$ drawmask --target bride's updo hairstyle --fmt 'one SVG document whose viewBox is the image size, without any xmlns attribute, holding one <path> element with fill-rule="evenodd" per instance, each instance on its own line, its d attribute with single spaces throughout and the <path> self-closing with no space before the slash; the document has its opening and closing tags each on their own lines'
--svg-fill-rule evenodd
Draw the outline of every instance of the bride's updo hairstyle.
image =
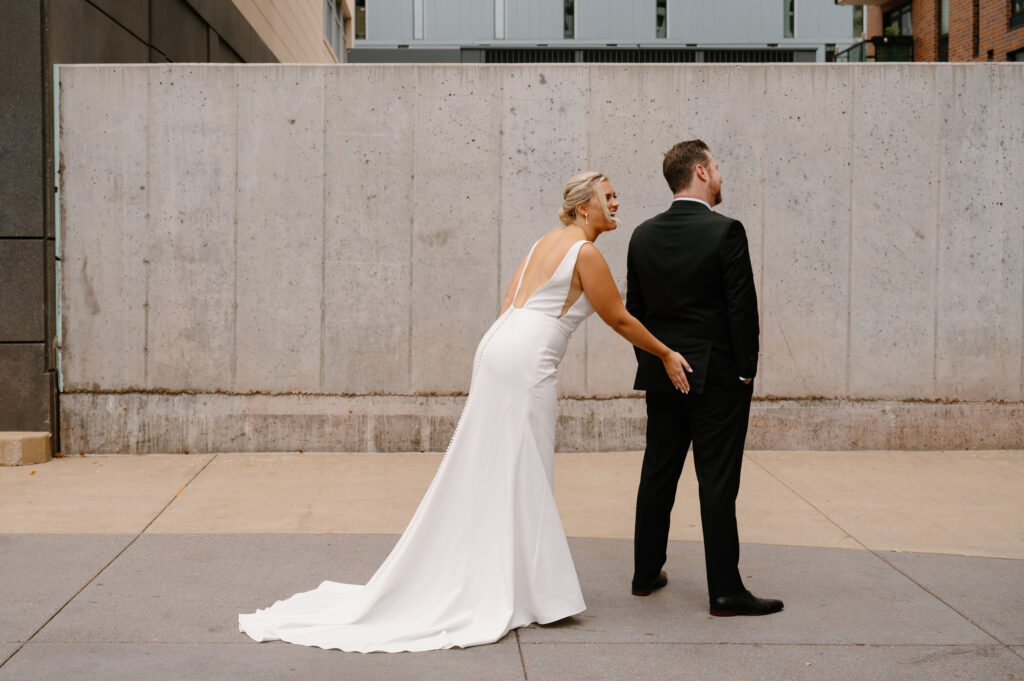
<svg viewBox="0 0 1024 681">
<path fill-rule="evenodd" d="M 610 222 L 618 224 L 618 219 L 612 216 L 608 208 L 605 197 L 599 190 L 600 183 L 608 179 L 604 174 L 594 171 L 586 171 L 569 178 L 563 190 L 563 203 L 558 213 L 560 221 L 566 225 L 572 224 L 577 216 L 576 206 L 580 203 L 587 203 L 596 192 L 605 217 Z"/>
</svg>

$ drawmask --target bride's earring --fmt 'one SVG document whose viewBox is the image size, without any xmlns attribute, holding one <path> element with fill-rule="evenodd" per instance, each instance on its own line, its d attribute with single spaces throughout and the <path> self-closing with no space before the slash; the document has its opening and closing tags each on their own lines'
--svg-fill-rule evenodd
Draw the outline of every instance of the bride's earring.
<svg viewBox="0 0 1024 681">
<path fill-rule="evenodd" d="M 588 214 L 584 214 L 585 222 L 585 224 L 589 224 L 589 218 Z"/>
</svg>

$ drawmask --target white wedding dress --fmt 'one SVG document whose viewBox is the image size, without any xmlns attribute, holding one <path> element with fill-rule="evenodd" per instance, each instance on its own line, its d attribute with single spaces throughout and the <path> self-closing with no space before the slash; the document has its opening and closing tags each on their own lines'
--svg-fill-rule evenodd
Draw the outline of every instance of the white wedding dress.
<svg viewBox="0 0 1024 681">
<path fill-rule="evenodd" d="M 469 393 L 459 424 L 435 476 L 410 523 L 388 557 L 365 586 L 324 581 L 319 587 L 239 618 L 239 629 L 257 641 L 281 640 L 304 645 L 362 652 L 418 651 L 494 643 L 511 630 L 533 622 L 548 623 L 580 612 L 586 608 L 553 495 L 553 458 L 556 409 L 556 371 L 572 333 L 593 309 L 583 293 L 575 302 L 567 300 L 578 253 L 585 240 L 571 246 L 550 278 L 518 308 L 512 306 L 494 322 L 477 347 Z"/>
</svg>

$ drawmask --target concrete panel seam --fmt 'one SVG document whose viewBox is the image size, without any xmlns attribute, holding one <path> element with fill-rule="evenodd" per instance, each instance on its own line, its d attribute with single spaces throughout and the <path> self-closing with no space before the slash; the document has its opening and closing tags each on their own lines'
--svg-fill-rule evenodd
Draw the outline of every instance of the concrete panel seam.
<svg viewBox="0 0 1024 681">
<path fill-rule="evenodd" d="M 939 390 L 938 375 L 939 347 L 939 306 L 937 298 L 940 291 L 940 248 L 942 236 L 942 211 L 942 184 L 944 164 L 943 154 L 937 154 L 936 159 L 936 195 L 935 206 L 936 210 L 935 241 L 933 252 L 934 265 L 933 276 L 933 288 L 936 298 L 932 299 L 933 309 L 933 336 L 932 359 L 932 397 L 937 396 Z M 944 116 L 936 116 L 936 128 L 935 139 L 942 140 L 943 124 Z M 937 89 L 937 79 L 933 71 L 933 90 Z"/>
<path fill-rule="evenodd" d="M 326 346 L 327 303 L 327 242 L 328 238 L 327 229 L 328 218 L 327 193 L 327 123 L 328 119 L 327 108 L 327 78 L 323 75 L 320 83 L 321 89 L 322 108 L 321 135 L 321 158 L 322 162 L 321 173 L 321 252 L 320 267 L 321 271 L 320 310 L 320 349 L 319 372 L 319 389 L 323 390 L 325 382 Z"/>
<path fill-rule="evenodd" d="M 234 148 L 234 183 L 232 215 L 233 244 L 232 289 L 232 317 L 231 328 L 232 332 L 230 365 L 230 378 L 232 386 L 237 385 L 238 377 L 238 243 L 239 212 L 238 207 L 239 186 L 238 181 L 239 171 L 240 137 L 238 133 L 240 118 L 239 94 L 240 86 L 237 70 L 236 72 L 234 82 L 235 141 Z"/>
<path fill-rule="evenodd" d="M 846 345 L 845 362 L 845 394 L 851 394 L 851 374 L 852 332 L 853 318 L 852 311 L 854 276 L 853 269 L 854 231 L 855 217 L 854 184 L 852 174 L 854 166 L 854 156 L 857 148 L 855 143 L 856 137 L 856 112 L 854 104 L 859 84 L 859 71 L 855 71 L 853 75 L 853 86 L 850 90 L 849 122 L 850 156 L 851 179 L 848 185 L 848 202 L 849 208 L 847 258 L 847 293 L 845 341 Z"/>
</svg>

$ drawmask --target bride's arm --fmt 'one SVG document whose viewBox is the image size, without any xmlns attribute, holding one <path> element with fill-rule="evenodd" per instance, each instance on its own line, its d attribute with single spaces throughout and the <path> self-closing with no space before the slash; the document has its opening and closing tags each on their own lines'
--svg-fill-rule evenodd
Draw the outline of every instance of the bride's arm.
<svg viewBox="0 0 1024 681">
<path fill-rule="evenodd" d="M 508 285 L 500 310 L 499 316 L 505 313 L 508 308 L 512 305 L 516 291 L 516 284 L 520 281 L 528 256 L 522 260 Z"/>
<path fill-rule="evenodd" d="M 684 370 L 693 371 L 683 356 L 671 349 L 655 337 L 632 315 L 625 308 L 607 263 L 596 247 L 589 243 L 582 246 L 577 259 L 577 266 L 584 292 L 598 316 L 615 331 L 634 345 L 658 357 L 663 361 L 667 374 L 677 388 L 685 392 L 690 389 Z"/>
</svg>

